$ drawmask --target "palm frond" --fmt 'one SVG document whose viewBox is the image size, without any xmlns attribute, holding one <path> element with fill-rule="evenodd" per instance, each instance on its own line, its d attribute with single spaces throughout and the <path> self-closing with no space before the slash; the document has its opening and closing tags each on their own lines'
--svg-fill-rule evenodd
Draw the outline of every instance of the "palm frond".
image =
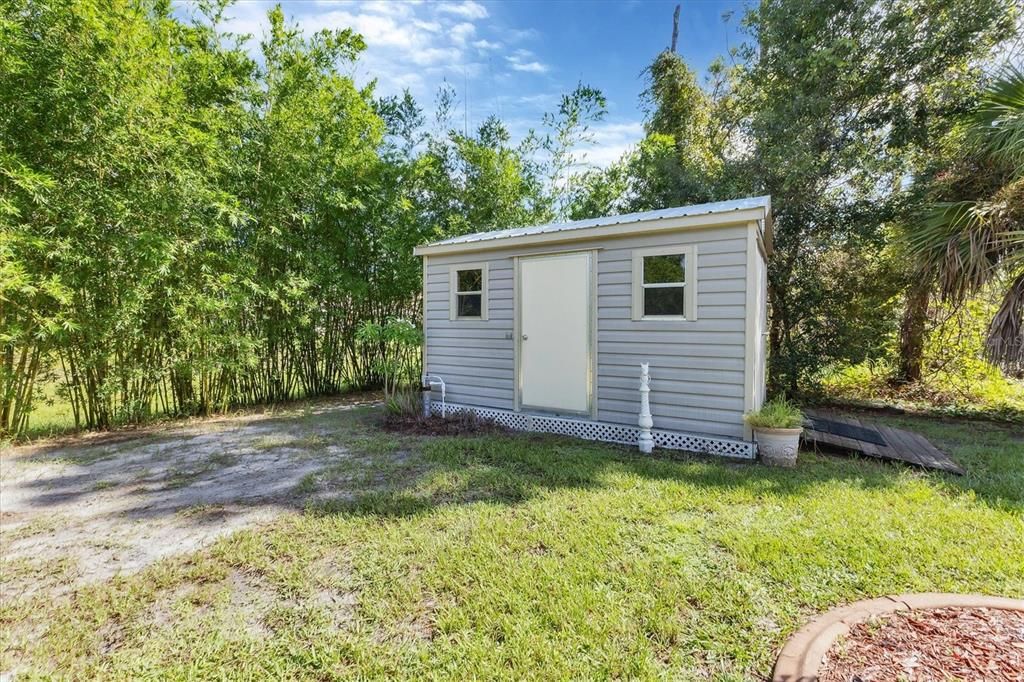
<svg viewBox="0 0 1024 682">
<path fill-rule="evenodd" d="M 999 242 L 991 224 L 992 207 L 985 202 L 963 201 L 938 203 L 929 208 L 905 234 L 905 240 L 909 251 L 914 254 L 922 270 L 936 275 L 943 298 L 959 301 L 979 290 L 993 277 L 998 260 Z"/>
<path fill-rule="evenodd" d="M 1008 269 L 1013 272 L 1020 271 L 1024 271 L 1024 229 L 1007 232 L 1004 235 L 1004 242 L 1006 246 L 1007 252 L 1004 262 Z"/>
<path fill-rule="evenodd" d="M 990 323 L 986 339 L 985 349 L 989 360 L 1000 366 L 1009 374 L 1024 374 L 1024 270 L 1012 283 L 1005 294 L 998 310 Z"/>
<path fill-rule="evenodd" d="M 971 133 L 978 137 L 982 147 L 997 159 L 1009 165 L 1014 171 L 1014 175 L 1019 176 L 1024 168 L 1024 72 L 1012 65 L 1007 65 L 1000 71 L 998 77 L 985 89 L 978 107 L 970 120 Z"/>
</svg>

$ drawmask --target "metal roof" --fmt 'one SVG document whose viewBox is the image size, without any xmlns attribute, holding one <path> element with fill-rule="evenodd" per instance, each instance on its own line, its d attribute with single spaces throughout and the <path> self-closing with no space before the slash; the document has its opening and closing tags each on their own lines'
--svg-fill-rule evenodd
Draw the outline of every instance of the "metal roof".
<svg viewBox="0 0 1024 682">
<path fill-rule="evenodd" d="M 474 233 L 429 243 L 422 246 L 431 247 L 464 244 L 559 232 L 621 224 L 634 223 L 681 217 L 714 214 L 758 208 L 762 208 L 767 212 L 770 207 L 770 196 L 760 196 L 727 201 L 715 202 L 686 206 L 567 222 Z"/>
</svg>

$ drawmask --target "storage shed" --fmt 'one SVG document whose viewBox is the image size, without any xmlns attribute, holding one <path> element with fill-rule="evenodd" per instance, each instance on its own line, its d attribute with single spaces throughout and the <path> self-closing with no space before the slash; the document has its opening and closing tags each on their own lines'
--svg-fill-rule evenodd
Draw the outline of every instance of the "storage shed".
<svg viewBox="0 0 1024 682">
<path fill-rule="evenodd" d="M 743 414 L 760 407 L 764 396 L 766 349 L 766 260 L 772 249 L 770 198 L 765 196 L 593 219 L 471 234 L 419 246 L 414 252 L 423 258 L 424 344 L 424 383 L 431 386 L 429 409 L 436 413 L 469 411 L 516 429 L 549 431 L 593 439 L 642 445 L 652 439 L 655 446 L 743 457 L 756 455 Z M 644 421 L 646 400 L 653 425 Z M 649 385 L 641 366 L 648 365 Z"/>
</svg>

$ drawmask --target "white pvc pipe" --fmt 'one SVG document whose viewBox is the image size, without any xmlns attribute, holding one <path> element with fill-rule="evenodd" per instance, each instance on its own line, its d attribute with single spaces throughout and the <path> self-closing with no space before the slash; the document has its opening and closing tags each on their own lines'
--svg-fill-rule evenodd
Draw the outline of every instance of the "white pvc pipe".
<svg viewBox="0 0 1024 682">
<path fill-rule="evenodd" d="M 444 381 L 440 376 L 433 374 L 424 374 L 422 378 L 423 383 L 432 389 L 436 386 L 440 386 L 441 398 L 441 414 L 442 418 L 446 418 L 446 386 Z"/>
</svg>

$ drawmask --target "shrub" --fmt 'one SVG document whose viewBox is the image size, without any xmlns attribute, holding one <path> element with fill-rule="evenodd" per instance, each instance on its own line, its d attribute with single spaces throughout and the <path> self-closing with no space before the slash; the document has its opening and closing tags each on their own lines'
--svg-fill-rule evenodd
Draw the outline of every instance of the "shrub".
<svg viewBox="0 0 1024 682">
<path fill-rule="evenodd" d="M 788 429 L 801 427 L 804 417 L 800 409 L 793 403 L 783 398 L 776 398 L 764 404 L 761 409 L 745 415 L 745 421 L 753 428 L 783 428 Z"/>
<path fill-rule="evenodd" d="M 843 402 L 882 401 L 918 410 L 934 411 L 944 414 L 1019 421 L 1024 413 L 1024 381 L 1004 374 L 984 357 L 984 341 L 988 321 L 994 315 L 998 304 L 989 297 L 977 297 L 957 307 L 933 302 L 932 319 L 923 353 L 923 372 L 920 381 L 909 383 L 897 382 L 895 361 L 887 359 L 869 360 L 853 365 L 837 363 L 827 367 L 817 375 L 816 381 L 826 400 Z"/>
<path fill-rule="evenodd" d="M 385 400 L 385 407 L 388 412 L 396 416 L 409 417 L 416 417 L 421 415 L 422 411 L 422 396 L 420 391 L 406 388 L 395 391 L 396 392 Z"/>
<path fill-rule="evenodd" d="M 390 318 L 383 324 L 367 321 L 357 328 L 356 339 L 363 347 L 376 353 L 376 359 L 373 363 L 373 368 L 382 379 L 386 405 L 396 399 L 396 394 L 401 384 L 414 382 L 418 376 L 420 355 L 419 347 L 422 342 L 422 332 L 409 320 L 398 318 Z"/>
</svg>

